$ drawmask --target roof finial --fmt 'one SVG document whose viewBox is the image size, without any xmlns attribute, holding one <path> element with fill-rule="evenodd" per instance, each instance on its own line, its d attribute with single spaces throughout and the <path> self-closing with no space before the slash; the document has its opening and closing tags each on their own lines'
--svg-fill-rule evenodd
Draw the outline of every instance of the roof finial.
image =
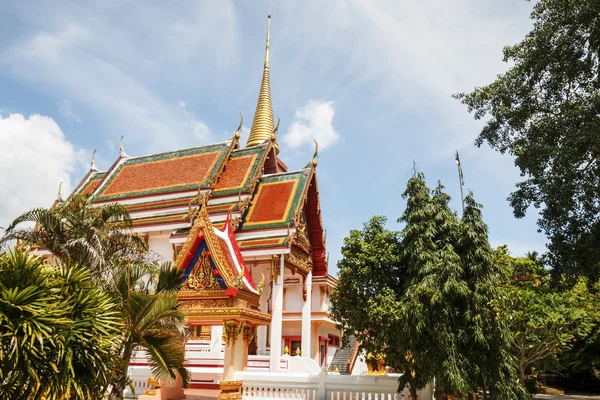
<svg viewBox="0 0 600 400">
<path fill-rule="evenodd" d="M 238 127 L 234 135 L 236 139 L 239 139 L 241 131 L 243 124 L 243 116 L 241 112 L 240 114 L 240 122 Z"/>
<path fill-rule="evenodd" d="M 270 41 L 270 27 L 271 15 L 269 12 L 268 21 L 265 56 L 263 74 L 256 110 L 249 137 L 246 146 L 249 147 L 261 144 L 268 140 L 275 131 L 274 116 L 272 108 L 270 85 L 270 76 L 269 71 L 270 65 L 269 61 Z M 280 152 L 276 140 L 274 146 L 277 154 Z"/>
<path fill-rule="evenodd" d="M 94 171 L 98 171 L 98 170 L 95 164 L 95 158 L 96 150 L 94 150 L 91 159 L 91 170 Z"/>
<path fill-rule="evenodd" d="M 265 57 L 264 64 L 265 68 L 269 68 L 269 60 L 270 40 L 270 30 L 271 14 L 269 11 L 268 18 L 268 23 L 266 39 L 266 44 Z"/>
<path fill-rule="evenodd" d="M 123 134 L 120 139 L 120 156 L 123 157 L 128 157 L 124 150 L 123 144 L 123 140 L 124 136 Z"/>
<path fill-rule="evenodd" d="M 58 199 L 61 200 L 62 200 L 62 182 L 63 184 L 62 180 L 59 185 L 57 196 Z"/>
<path fill-rule="evenodd" d="M 318 142 L 315 140 L 314 139 L 315 145 L 315 150 L 312 161 L 312 165 L 316 167 L 318 163 L 317 160 L 319 150 L 318 146 Z"/>
</svg>

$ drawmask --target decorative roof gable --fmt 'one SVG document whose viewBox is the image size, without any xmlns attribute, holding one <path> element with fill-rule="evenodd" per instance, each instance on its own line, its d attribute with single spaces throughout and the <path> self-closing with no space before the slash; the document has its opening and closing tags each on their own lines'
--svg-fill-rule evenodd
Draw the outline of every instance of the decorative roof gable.
<svg viewBox="0 0 600 400">
<path fill-rule="evenodd" d="M 175 262 L 175 267 L 185 269 L 184 280 L 185 278 L 184 289 L 193 290 L 225 290 L 229 296 L 236 297 L 239 289 L 245 292 L 256 302 L 262 291 L 262 283 L 257 287 L 241 255 L 229 218 L 228 217 L 222 229 L 217 229 L 210 221 L 208 213 L 204 204 L 197 213 L 195 222 L 182 249 Z M 219 284 L 208 278 L 209 271 Z"/>
</svg>

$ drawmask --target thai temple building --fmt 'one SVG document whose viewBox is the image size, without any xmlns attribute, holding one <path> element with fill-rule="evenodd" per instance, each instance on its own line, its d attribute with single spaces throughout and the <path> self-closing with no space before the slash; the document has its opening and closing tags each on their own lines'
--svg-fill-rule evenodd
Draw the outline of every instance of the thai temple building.
<svg viewBox="0 0 600 400">
<path fill-rule="evenodd" d="M 240 143 L 241 122 L 229 141 L 156 154 L 133 156 L 125 153 L 122 141 L 119 156 L 107 171 L 99 171 L 92 159 L 91 168 L 76 188 L 75 193 L 91 194 L 93 204 L 120 203 L 130 211 L 135 232 L 145 239 L 150 250 L 185 271 L 185 280 L 179 296 L 190 325 L 191 337 L 186 348 L 189 369 L 192 373 L 192 388 L 219 388 L 218 384 L 231 381 L 237 371 L 278 372 L 304 370 L 318 373 L 328 367 L 341 344 L 340 333 L 328 312 L 330 294 L 336 283 L 328 269 L 324 231 L 321 214 L 317 173 L 318 144 L 313 156 L 302 169 L 290 171 L 281 157 L 270 92 L 269 15 L 262 81 L 250 133 L 246 143 Z M 131 365 L 131 375 L 150 373 L 144 356 L 138 356 Z"/>
</svg>

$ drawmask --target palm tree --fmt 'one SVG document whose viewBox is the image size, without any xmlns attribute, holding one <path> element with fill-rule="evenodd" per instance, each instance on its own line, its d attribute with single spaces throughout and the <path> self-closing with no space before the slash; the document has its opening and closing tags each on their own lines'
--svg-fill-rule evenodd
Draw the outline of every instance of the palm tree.
<svg viewBox="0 0 600 400">
<path fill-rule="evenodd" d="M 130 360 L 134 352 L 144 350 L 148 358 L 153 375 L 163 380 L 176 379 L 175 370 L 181 375 L 185 386 L 189 384 L 189 372 L 184 368 L 185 356 L 185 344 L 187 337 L 187 327 L 183 313 L 177 309 L 177 294 L 181 284 L 183 270 L 172 269 L 170 263 L 163 263 L 154 281 L 148 278 L 152 275 L 152 268 L 142 264 L 127 264 L 115 269 L 115 273 L 109 281 L 108 289 L 121 309 L 122 318 L 126 328 L 123 332 L 122 340 L 115 356 L 118 361 L 115 366 L 110 399 L 122 399 L 124 390 L 130 383 L 128 372 Z"/>
<path fill-rule="evenodd" d="M 47 250 L 65 263 L 82 265 L 89 269 L 95 274 L 103 273 L 109 266 L 112 260 L 124 257 L 137 257 L 146 247 L 143 239 L 133 233 L 131 219 L 126 208 L 117 204 L 109 204 L 98 206 L 93 206 L 87 195 L 75 194 L 68 198 L 66 202 L 56 204 L 50 208 L 37 208 L 26 212 L 17 218 L 6 228 L 4 237 L 0 241 L 0 245 L 16 240 L 21 241 L 33 246 L 38 246 Z M 35 223 L 35 227 L 27 226 L 23 227 L 23 223 Z"/>
<path fill-rule="evenodd" d="M 109 386 L 114 356 L 114 344 L 121 330 L 118 313 L 109 296 L 95 287 L 90 272 L 83 268 L 47 264 L 42 258 L 33 256 L 26 248 L 17 248 L 0 253 L 0 399 L 26 399 L 101 398 Z"/>
<path fill-rule="evenodd" d="M 67 264 L 79 264 L 93 273 L 97 287 L 109 295 L 122 319 L 122 331 L 113 350 L 113 359 L 111 383 L 111 399 L 122 399 L 124 388 L 129 384 L 128 367 L 135 348 L 142 348 L 148 353 L 153 374 L 162 379 L 174 378 L 177 370 L 186 384 L 190 380 L 184 366 L 186 327 L 184 316 L 177 308 L 177 295 L 181 282 L 182 272 L 171 269 L 169 262 L 159 267 L 150 259 L 144 241 L 132 232 L 131 220 L 126 208 L 117 204 L 94 206 L 87 196 L 74 194 L 65 202 L 48 209 L 38 208 L 25 213 L 8 226 L 0 245 L 16 239 L 48 250 L 60 261 Z M 36 227 L 20 227 L 23 222 L 34 222 Z M 151 280 L 151 276 L 157 276 L 156 283 Z"/>
</svg>

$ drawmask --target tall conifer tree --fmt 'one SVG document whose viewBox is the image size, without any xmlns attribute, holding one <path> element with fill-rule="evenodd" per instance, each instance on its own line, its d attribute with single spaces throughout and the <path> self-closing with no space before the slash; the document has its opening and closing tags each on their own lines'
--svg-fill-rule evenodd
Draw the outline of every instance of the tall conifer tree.
<svg viewBox="0 0 600 400">
<path fill-rule="evenodd" d="M 499 294 L 500 271 L 495 263 L 494 252 L 489 244 L 487 226 L 482 219 L 481 204 L 477 203 L 470 192 L 465 199 L 465 206 L 460 225 L 458 240 L 456 248 L 460 255 L 464 270 L 464 280 L 468 286 L 469 294 L 466 298 L 466 303 L 461 306 L 465 314 L 465 322 L 469 328 L 459 344 L 459 351 L 469 355 L 468 371 L 470 382 L 477 382 L 482 388 L 492 384 L 496 389 L 497 397 L 503 399 L 517 398 L 526 396 L 524 389 L 517 381 L 516 361 L 511 353 L 511 334 L 492 305 L 496 304 Z"/>
</svg>

